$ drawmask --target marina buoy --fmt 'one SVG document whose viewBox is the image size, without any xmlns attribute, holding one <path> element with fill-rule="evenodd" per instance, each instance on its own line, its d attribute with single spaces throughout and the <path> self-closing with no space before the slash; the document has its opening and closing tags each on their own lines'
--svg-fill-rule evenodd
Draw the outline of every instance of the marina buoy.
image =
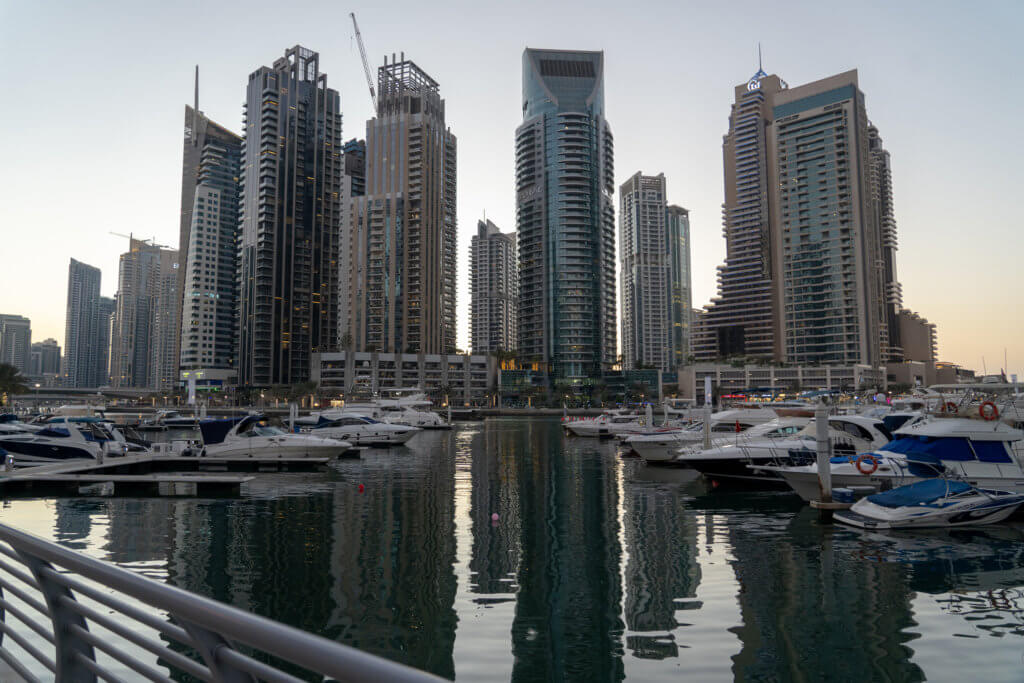
<svg viewBox="0 0 1024 683">
<path fill-rule="evenodd" d="M 495 512 L 491 514 L 491 520 L 494 521 L 498 521 L 499 519 L 499 514 Z"/>
<path fill-rule="evenodd" d="M 360 493 L 364 492 L 364 486 L 361 482 L 358 486 L 358 490 Z"/>
</svg>

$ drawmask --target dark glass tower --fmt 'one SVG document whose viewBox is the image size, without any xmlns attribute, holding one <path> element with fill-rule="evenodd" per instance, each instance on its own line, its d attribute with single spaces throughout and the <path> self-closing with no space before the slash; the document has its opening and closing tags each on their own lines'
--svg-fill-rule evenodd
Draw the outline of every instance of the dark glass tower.
<svg viewBox="0 0 1024 683">
<path fill-rule="evenodd" d="M 337 244 L 340 227 L 343 168 L 340 99 L 338 92 L 326 86 L 327 76 L 319 71 L 319 54 L 295 45 L 270 67 L 261 67 L 250 75 L 247 91 L 242 172 L 238 377 L 240 386 L 265 386 L 309 381 L 311 353 L 333 349 L 337 343 Z"/>
<path fill-rule="evenodd" d="M 616 361 L 615 245 L 613 137 L 604 115 L 602 52 L 563 51 L 526 49 L 523 56 L 523 122 L 516 132 L 516 199 L 520 276 L 518 346 L 520 361 L 548 374 L 556 383 L 581 384 L 585 379 L 596 376 Z"/>
<path fill-rule="evenodd" d="M 65 354 L 63 368 L 63 379 L 65 386 L 73 388 L 97 387 L 107 383 L 105 354 L 101 355 L 100 338 L 109 336 L 109 332 L 102 329 L 100 324 L 109 326 L 109 313 L 101 318 L 100 304 L 101 270 L 71 258 L 69 266 L 65 337 Z M 101 377 L 99 373 L 101 366 L 104 370 Z"/>
</svg>

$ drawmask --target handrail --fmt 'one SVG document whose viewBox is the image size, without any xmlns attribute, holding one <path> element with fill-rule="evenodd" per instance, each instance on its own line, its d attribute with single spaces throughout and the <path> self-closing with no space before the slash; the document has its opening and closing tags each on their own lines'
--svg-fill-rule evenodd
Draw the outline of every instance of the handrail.
<svg viewBox="0 0 1024 683">
<path fill-rule="evenodd" d="M 1 553 L 21 563 L 27 571 L 18 570 L 6 562 L 0 564 L 0 673 L 4 662 L 25 681 L 39 680 L 33 672 L 54 671 L 56 683 L 116 680 L 119 676 L 106 667 L 110 661 L 147 680 L 169 680 L 182 673 L 207 681 L 305 680 L 294 676 L 300 668 L 307 679 L 345 681 L 439 681 L 435 676 L 125 570 L 0 523 Z M 286 672 L 268 661 L 269 656 L 293 666 Z M 80 600 L 83 596 L 103 608 L 95 609 Z M 146 636 L 146 630 L 155 631 L 159 637 Z M 15 644 L 16 650 L 6 648 L 6 642 Z"/>
</svg>

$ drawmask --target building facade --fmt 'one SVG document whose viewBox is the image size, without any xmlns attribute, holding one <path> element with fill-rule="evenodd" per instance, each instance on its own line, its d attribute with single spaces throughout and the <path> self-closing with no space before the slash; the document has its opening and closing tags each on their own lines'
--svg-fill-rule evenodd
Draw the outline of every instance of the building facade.
<svg viewBox="0 0 1024 683">
<path fill-rule="evenodd" d="M 337 91 L 327 87 L 327 76 L 319 70 L 319 54 L 297 45 L 269 67 L 262 67 L 251 73 L 247 87 L 241 181 L 240 271 L 237 379 L 242 386 L 265 386 L 304 382 L 310 379 L 311 354 L 334 348 L 338 341 L 337 320 L 337 247 L 341 216 L 342 150 L 340 97 Z"/>
<path fill-rule="evenodd" d="M 116 302 L 115 298 L 101 296 L 99 300 L 98 317 L 99 322 L 97 336 L 97 368 L 96 380 L 99 386 L 109 385 L 111 363 L 110 359 L 111 349 L 111 341 L 116 308 Z"/>
<path fill-rule="evenodd" d="M 870 180 L 872 208 L 880 237 L 882 261 L 882 302 L 883 310 L 881 320 L 881 353 L 884 363 L 903 359 L 903 352 L 900 334 L 899 314 L 902 308 L 902 288 L 897 276 L 896 255 L 898 244 L 897 228 L 893 204 L 893 191 L 890 153 L 884 149 L 878 128 L 869 122 L 867 129 L 870 159 Z"/>
<path fill-rule="evenodd" d="M 352 252 L 352 238 L 354 229 L 353 212 L 353 198 L 365 195 L 366 183 L 366 145 L 364 140 L 351 139 L 343 145 L 344 174 L 341 192 L 341 228 L 339 237 L 338 256 L 339 271 L 338 280 L 339 293 L 338 298 L 338 329 L 339 337 L 338 348 L 350 351 L 353 347 L 351 312 L 353 283 Z"/>
<path fill-rule="evenodd" d="M 652 368 L 664 371 L 675 368 L 684 363 L 689 354 L 690 286 L 689 218 L 686 209 L 667 205 L 665 175 L 649 176 L 637 173 L 620 187 L 620 225 L 622 321 L 623 369 Z"/>
<path fill-rule="evenodd" d="M 865 364 L 876 368 L 881 362 L 883 303 L 882 240 L 871 197 L 871 161 L 864 96 L 858 86 L 856 71 L 851 71 L 777 93 L 773 99 L 773 124 L 769 130 L 769 145 L 778 174 L 774 189 L 773 215 L 778 229 L 773 233 L 775 284 L 785 361 L 802 365 L 806 363 Z"/>
<path fill-rule="evenodd" d="M 742 365 L 706 363 L 696 363 L 678 370 L 678 389 L 680 397 L 698 399 L 698 403 L 703 403 L 705 378 L 711 379 L 713 397 L 742 393 L 751 396 L 767 396 L 780 393 L 792 395 L 804 391 L 864 392 L 882 390 L 887 386 L 886 367 L 874 367 L 861 364 L 841 365 L 787 366 L 767 365 Z"/>
<path fill-rule="evenodd" d="M 914 312 L 906 309 L 901 309 L 897 315 L 899 336 L 902 340 L 901 356 L 903 360 L 923 362 L 936 362 L 938 358 L 937 347 L 937 335 L 936 326 Z"/>
<path fill-rule="evenodd" d="M 487 353 L 499 350 L 511 351 L 516 348 L 516 327 L 518 299 L 516 242 L 514 233 L 504 234 L 491 220 L 480 220 L 478 224 L 477 234 L 472 237 L 470 252 L 470 310 L 471 346 L 474 353 Z"/>
<path fill-rule="evenodd" d="M 182 207 L 179 248 L 184 261 L 176 273 L 181 302 L 179 308 L 180 329 L 172 355 L 177 354 L 177 366 L 172 373 L 180 383 L 186 373 L 198 373 L 208 380 L 222 382 L 235 381 L 237 345 L 236 307 L 238 302 L 238 254 L 239 204 L 242 138 L 206 117 L 198 108 L 198 96 L 194 107 L 186 106 L 182 188 Z"/>
<path fill-rule="evenodd" d="M 129 251 L 121 255 L 119 263 L 119 276 L 115 310 L 111 326 L 110 385 L 116 388 L 124 387 L 145 388 L 167 391 L 177 386 L 177 360 L 174 356 L 175 341 L 179 328 L 177 317 L 178 252 L 132 238 L 129 245 Z"/>
<path fill-rule="evenodd" d="M 378 69 L 378 96 L 376 117 L 367 122 L 365 157 L 365 195 L 354 199 L 351 206 L 353 226 L 350 246 L 349 332 L 355 349 L 394 352 L 449 353 L 455 351 L 456 249 L 456 138 L 445 124 L 445 101 L 440 97 L 439 84 L 417 65 L 401 56 Z"/>
<path fill-rule="evenodd" d="M 46 379 L 48 387 L 59 376 L 61 369 L 61 348 L 55 339 L 50 338 L 41 342 L 33 343 L 31 347 L 29 377 L 36 380 Z"/>
<path fill-rule="evenodd" d="M 519 272 L 519 315 L 517 348 L 520 360 L 559 384 L 576 385 L 596 376 L 615 363 L 617 354 L 616 331 L 614 182 L 613 136 L 604 115 L 603 52 L 527 49 L 523 53 L 523 121 L 516 131 L 516 199 Z"/>
<path fill-rule="evenodd" d="M 724 185 L 723 230 L 726 241 L 726 260 L 718 269 L 718 294 L 704 310 L 700 326 L 693 339 L 693 355 L 700 361 L 710 361 L 720 357 L 743 356 L 774 358 L 779 356 L 775 318 L 771 248 L 772 225 L 770 208 L 773 173 L 768 156 L 768 133 L 772 118 L 772 101 L 774 96 L 788 87 L 782 79 L 759 70 L 750 80 L 734 88 L 735 100 L 731 108 L 728 131 L 723 140 Z"/>
<path fill-rule="evenodd" d="M 666 248 L 669 258 L 669 345 L 670 351 L 668 369 L 677 368 L 687 363 L 692 356 L 692 278 L 689 213 L 687 209 L 674 205 L 669 205 L 666 210 Z"/>
<path fill-rule="evenodd" d="M 0 314 L 0 363 L 12 365 L 23 375 L 27 375 L 30 371 L 31 351 L 31 324 L 29 319 L 19 315 Z"/>
<path fill-rule="evenodd" d="M 400 389 L 418 388 L 440 400 L 446 393 L 452 405 L 488 405 L 497 384 L 498 362 L 493 356 L 477 354 L 403 354 L 342 351 L 315 355 L 313 381 L 318 383 L 320 392 L 348 397 L 355 395 L 376 395 Z"/>
<path fill-rule="evenodd" d="M 64 385 L 73 388 L 96 387 L 106 384 L 106 372 L 100 375 L 101 366 L 105 367 L 106 363 L 100 344 L 103 322 L 100 312 L 101 270 L 71 258 L 69 263 L 65 329 L 65 354 L 62 372 Z"/>
</svg>

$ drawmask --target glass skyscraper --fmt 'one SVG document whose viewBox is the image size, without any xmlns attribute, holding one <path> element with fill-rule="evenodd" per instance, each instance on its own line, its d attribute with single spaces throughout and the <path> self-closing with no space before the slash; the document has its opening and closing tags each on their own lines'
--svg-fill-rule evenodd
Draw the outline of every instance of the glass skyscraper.
<svg viewBox="0 0 1024 683">
<path fill-rule="evenodd" d="M 518 349 L 520 362 L 546 374 L 557 384 L 581 384 L 585 379 L 597 376 L 616 361 L 615 239 L 613 137 L 604 115 L 603 52 L 527 49 L 523 53 L 523 122 L 516 131 L 516 194 L 518 249 L 520 271 Z"/>
</svg>

